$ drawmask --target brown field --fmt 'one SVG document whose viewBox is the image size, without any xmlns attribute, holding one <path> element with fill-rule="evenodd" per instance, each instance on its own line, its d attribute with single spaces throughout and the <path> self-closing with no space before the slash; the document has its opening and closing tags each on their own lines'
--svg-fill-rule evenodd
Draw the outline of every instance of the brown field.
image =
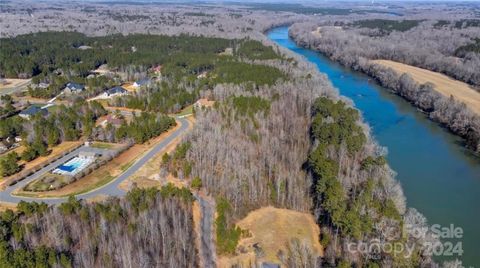
<svg viewBox="0 0 480 268">
<path fill-rule="evenodd" d="M 16 204 L 4 202 L 0 202 L 0 212 L 3 212 L 9 209 L 15 211 L 17 206 L 16 205 Z"/>
<path fill-rule="evenodd" d="M 142 155 L 162 140 L 172 132 L 179 128 L 180 124 L 177 121 L 177 126 L 143 144 L 136 144 L 134 145 L 106 164 L 95 170 L 86 176 L 62 188 L 47 192 L 37 193 L 33 193 L 33 196 L 38 197 L 63 197 L 88 192 L 105 184 L 117 177 L 127 169 Z M 16 194 L 20 195 L 27 194 L 32 197 L 32 192 L 19 191 Z"/>
<path fill-rule="evenodd" d="M 386 60 L 374 60 L 373 62 L 392 69 L 399 73 L 408 73 L 417 83 L 422 84 L 429 82 L 433 84 L 436 91 L 447 97 L 453 96 L 457 100 L 466 104 L 469 109 L 478 114 L 480 114 L 480 93 L 471 88 L 468 84 L 451 78 L 443 74 L 397 62 Z"/>
<path fill-rule="evenodd" d="M 17 163 L 20 165 L 24 165 L 23 169 L 19 172 L 24 172 L 38 166 L 41 166 L 48 162 L 52 159 L 56 158 L 63 153 L 81 145 L 84 142 L 80 141 L 67 141 L 60 144 L 52 148 L 50 154 L 46 156 L 41 156 L 29 162 L 21 160 Z M 4 187 L 10 179 L 11 179 L 16 175 L 12 175 L 12 176 L 4 178 L 0 183 L 0 190 Z M 12 150 L 20 154 L 25 150 L 25 146 L 20 146 Z"/>
<path fill-rule="evenodd" d="M 30 79 L 12 79 L 8 78 L 4 80 L 7 82 L 5 83 L 0 83 L 0 90 L 7 89 L 24 86 L 30 82 L 32 80 Z"/>
<path fill-rule="evenodd" d="M 239 263 L 247 265 L 255 259 L 253 245 L 257 243 L 263 249 L 265 256 L 257 260 L 261 262 L 266 261 L 280 263 L 277 256 L 277 252 L 281 250 L 285 251 L 285 245 L 290 241 L 295 238 L 306 242 L 319 256 L 323 256 L 323 249 L 319 242 L 320 230 L 312 215 L 292 210 L 275 208 L 270 206 L 261 208 L 250 213 L 243 219 L 237 223 L 237 226 L 250 232 L 251 236 L 246 238 L 241 239 L 237 248 L 243 248 L 247 252 L 231 257 L 227 257 L 223 256 L 219 258 L 219 267 L 229 267 L 235 263 Z"/>
</svg>

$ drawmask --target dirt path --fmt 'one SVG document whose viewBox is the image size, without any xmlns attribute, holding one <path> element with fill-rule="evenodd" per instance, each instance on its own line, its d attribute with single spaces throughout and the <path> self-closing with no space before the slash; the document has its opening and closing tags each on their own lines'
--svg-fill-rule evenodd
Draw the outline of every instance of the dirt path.
<svg viewBox="0 0 480 268">
<path fill-rule="evenodd" d="M 443 95 L 447 97 L 453 96 L 456 99 L 466 104 L 468 108 L 479 115 L 480 115 L 480 93 L 471 88 L 468 84 L 451 78 L 443 74 L 424 69 L 401 63 L 388 60 L 374 60 L 372 62 L 392 69 L 398 73 L 407 73 L 418 83 L 423 84 L 429 82 L 434 84 L 434 89 Z"/>
<path fill-rule="evenodd" d="M 216 267 L 216 251 L 213 236 L 213 229 L 215 209 L 215 205 L 212 200 L 209 200 L 201 195 L 202 194 L 197 194 L 196 197 L 199 203 L 201 212 L 200 231 L 200 237 L 201 245 L 199 249 L 200 261 L 203 265 L 203 267 L 209 268 Z"/>
</svg>

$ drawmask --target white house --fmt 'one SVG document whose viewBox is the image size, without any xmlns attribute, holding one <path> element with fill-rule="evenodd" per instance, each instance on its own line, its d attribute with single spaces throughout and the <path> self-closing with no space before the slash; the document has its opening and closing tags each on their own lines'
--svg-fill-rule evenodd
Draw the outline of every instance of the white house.
<svg viewBox="0 0 480 268">
<path fill-rule="evenodd" d="M 110 89 L 109 89 L 99 96 L 96 98 L 110 98 L 118 96 L 123 96 L 128 94 L 128 91 L 124 88 L 120 86 L 117 86 Z"/>
</svg>

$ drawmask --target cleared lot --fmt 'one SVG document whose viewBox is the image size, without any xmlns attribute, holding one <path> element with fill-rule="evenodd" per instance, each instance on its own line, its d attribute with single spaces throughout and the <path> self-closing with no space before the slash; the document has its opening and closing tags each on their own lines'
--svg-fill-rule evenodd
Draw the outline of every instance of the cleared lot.
<svg viewBox="0 0 480 268">
<path fill-rule="evenodd" d="M 265 261 L 279 263 L 278 255 L 279 249 L 287 253 L 287 244 L 293 239 L 297 239 L 302 243 L 306 243 L 314 252 L 317 256 L 323 256 L 323 249 L 319 242 L 320 230 L 311 214 L 299 212 L 294 210 L 275 208 L 270 206 L 261 208 L 251 212 L 236 225 L 241 228 L 248 231 L 250 235 L 241 239 L 236 249 L 241 248 L 243 253 L 235 256 L 221 256 L 218 261 L 219 267 L 229 267 L 234 264 L 239 263 L 243 264 L 248 268 L 248 264 L 255 261 L 255 248 L 260 248 L 263 253 L 263 257 L 257 258 L 257 261 Z"/>
<path fill-rule="evenodd" d="M 433 84 L 436 91 L 447 97 L 453 96 L 457 100 L 466 104 L 469 109 L 480 115 L 480 93 L 471 88 L 468 84 L 451 78 L 443 74 L 424 69 L 401 63 L 388 60 L 373 60 L 372 62 L 392 69 L 398 73 L 407 73 L 418 83 L 423 84 L 429 82 Z"/>
<path fill-rule="evenodd" d="M 12 93 L 26 89 L 27 85 L 29 85 L 31 80 L 32 79 L 13 79 L 7 78 L 9 79 L 6 79 L 2 82 L 0 82 L 0 95 L 12 94 Z"/>
</svg>

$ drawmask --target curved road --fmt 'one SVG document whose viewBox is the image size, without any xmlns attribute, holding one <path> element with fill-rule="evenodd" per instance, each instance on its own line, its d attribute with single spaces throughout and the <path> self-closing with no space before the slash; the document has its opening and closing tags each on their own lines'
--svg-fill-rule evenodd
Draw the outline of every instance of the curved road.
<svg viewBox="0 0 480 268">
<path fill-rule="evenodd" d="M 126 192 L 120 189 L 118 186 L 137 171 L 153 157 L 157 154 L 173 141 L 176 138 L 183 134 L 189 128 L 190 122 L 184 118 L 180 117 L 175 118 L 181 123 L 180 127 L 142 156 L 130 167 L 123 173 L 113 180 L 106 184 L 89 192 L 77 195 L 75 196 L 80 199 L 87 199 L 101 195 L 112 196 L 123 196 Z M 0 202 L 17 203 L 21 201 L 29 201 L 44 202 L 48 204 L 57 204 L 65 201 L 69 198 L 64 197 L 60 198 L 35 198 L 12 195 L 15 190 L 24 186 L 40 176 L 35 173 L 14 185 L 7 187 L 4 191 L 0 191 Z M 72 157 L 77 154 L 79 149 L 78 149 L 67 155 L 67 157 Z M 58 165 L 56 161 L 47 167 L 48 169 L 52 169 Z M 85 149 L 85 146 L 83 150 L 94 151 L 97 149 L 91 148 Z"/>
</svg>

